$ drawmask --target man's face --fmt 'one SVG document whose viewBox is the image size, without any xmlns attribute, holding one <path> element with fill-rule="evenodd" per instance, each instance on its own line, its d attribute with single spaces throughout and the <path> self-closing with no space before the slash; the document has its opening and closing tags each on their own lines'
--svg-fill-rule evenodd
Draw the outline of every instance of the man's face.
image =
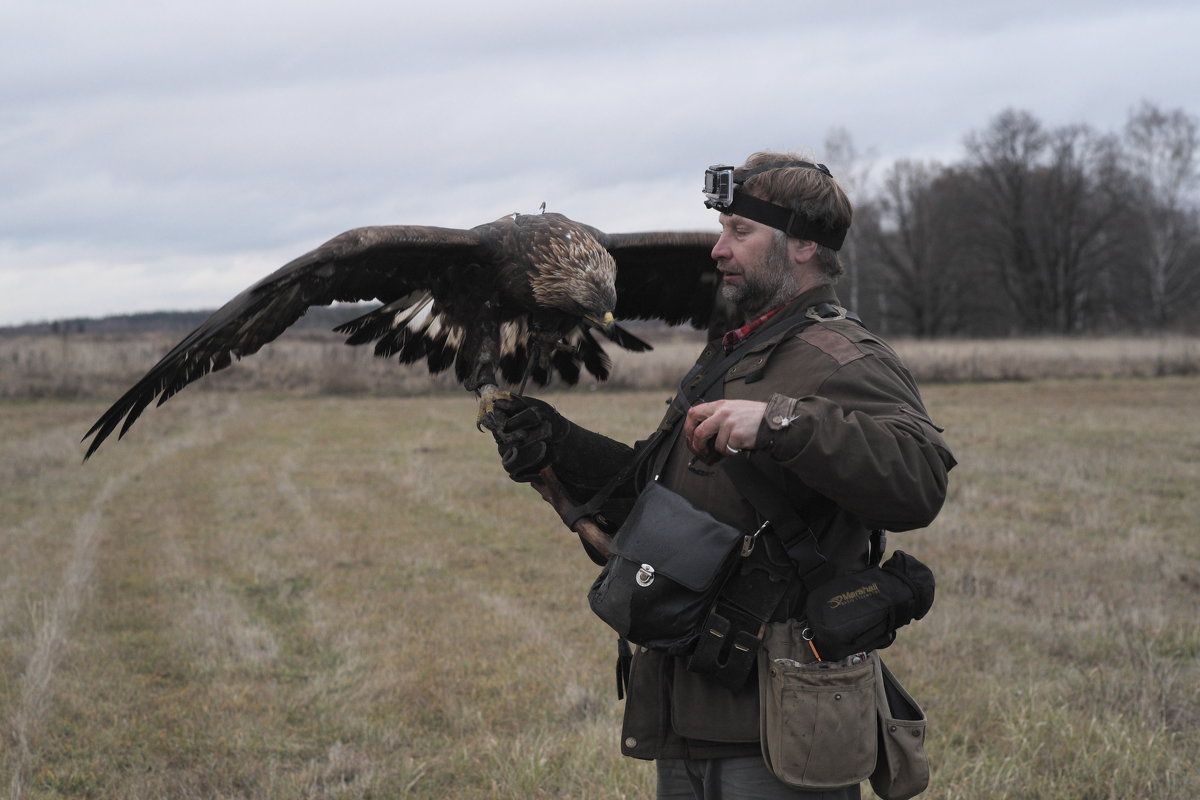
<svg viewBox="0 0 1200 800">
<path fill-rule="evenodd" d="M 721 290 L 724 297 L 745 313 L 751 315 L 760 314 L 791 299 L 798 294 L 798 277 L 790 258 L 786 239 L 779 242 L 772 228 L 737 215 L 721 214 L 722 233 L 712 251 L 712 255 L 722 276 Z"/>
</svg>

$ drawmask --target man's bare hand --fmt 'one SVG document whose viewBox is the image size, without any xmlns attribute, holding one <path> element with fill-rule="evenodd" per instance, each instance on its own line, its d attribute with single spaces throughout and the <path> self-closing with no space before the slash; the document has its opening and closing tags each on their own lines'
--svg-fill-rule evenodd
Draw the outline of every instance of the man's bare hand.
<svg viewBox="0 0 1200 800">
<path fill-rule="evenodd" d="M 707 463 L 714 463 L 722 457 L 754 447 L 760 425 L 766 410 L 766 403 L 746 400 L 718 400 L 692 407 L 687 414 L 683 432 L 689 448 L 698 458 Z"/>
</svg>

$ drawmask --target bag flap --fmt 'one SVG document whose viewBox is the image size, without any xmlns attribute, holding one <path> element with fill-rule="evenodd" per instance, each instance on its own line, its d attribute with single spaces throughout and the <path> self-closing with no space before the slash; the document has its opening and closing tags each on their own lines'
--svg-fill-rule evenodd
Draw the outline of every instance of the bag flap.
<svg viewBox="0 0 1200 800">
<path fill-rule="evenodd" d="M 701 591 L 710 586 L 743 534 L 738 529 L 717 520 L 709 513 L 696 508 L 686 499 L 656 482 L 651 482 L 644 489 L 624 523 L 613 539 L 610 552 L 634 563 L 651 565 L 655 571 L 694 591 Z"/>
</svg>

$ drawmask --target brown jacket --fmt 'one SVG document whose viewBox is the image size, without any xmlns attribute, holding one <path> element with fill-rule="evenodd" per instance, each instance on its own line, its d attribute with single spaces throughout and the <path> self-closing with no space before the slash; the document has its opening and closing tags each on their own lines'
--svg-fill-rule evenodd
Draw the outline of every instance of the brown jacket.
<svg viewBox="0 0 1200 800">
<path fill-rule="evenodd" d="M 773 325 L 764 339 L 754 341 L 705 398 L 751 399 L 769 402 L 755 448 L 748 456 L 785 495 L 818 536 L 821 549 L 840 575 L 867 567 L 870 531 L 875 528 L 900 531 L 927 526 L 934 518 L 946 497 L 947 473 L 955 462 L 939 430 L 928 417 L 912 377 L 888 345 L 852 320 L 823 321 L 795 330 L 805 310 L 822 301 L 837 303 L 832 287 L 819 287 L 797 298 L 783 313 L 790 319 Z M 631 671 L 622 735 L 622 752 L 635 758 L 710 758 L 758 753 L 758 699 L 755 681 L 736 693 L 683 668 L 683 660 L 638 648 Z M 661 482 L 723 521 L 749 531 L 757 528 L 755 510 L 739 495 L 723 470 L 694 461 L 680 436 L 661 469 Z M 719 361 L 724 355 L 718 340 L 703 351 L 699 362 Z"/>
</svg>

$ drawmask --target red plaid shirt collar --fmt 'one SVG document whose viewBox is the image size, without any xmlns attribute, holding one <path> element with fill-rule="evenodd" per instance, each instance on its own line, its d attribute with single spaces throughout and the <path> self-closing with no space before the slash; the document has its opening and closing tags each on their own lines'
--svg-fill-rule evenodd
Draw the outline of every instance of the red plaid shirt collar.
<svg viewBox="0 0 1200 800">
<path fill-rule="evenodd" d="M 765 323 L 782 310 L 786 306 L 779 306 L 768 311 L 762 315 L 736 329 L 725 333 L 722 338 L 722 344 L 725 352 L 730 352 L 740 345 Z"/>
</svg>

